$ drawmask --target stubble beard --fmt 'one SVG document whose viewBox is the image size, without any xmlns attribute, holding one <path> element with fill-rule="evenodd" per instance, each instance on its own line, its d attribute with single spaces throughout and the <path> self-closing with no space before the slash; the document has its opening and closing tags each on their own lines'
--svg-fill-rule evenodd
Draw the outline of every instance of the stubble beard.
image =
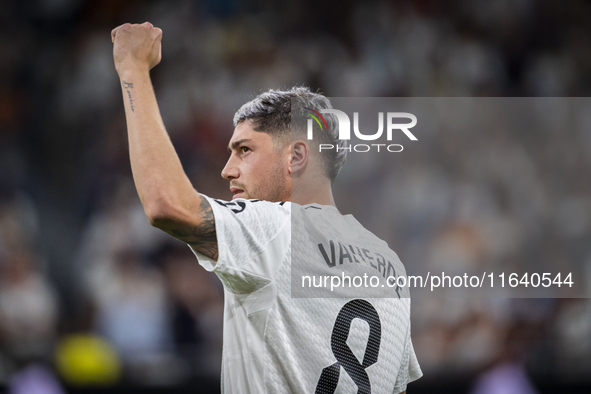
<svg viewBox="0 0 591 394">
<path fill-rule="evenodd" d="M 290 196 L 290 190 L 288 190 L 287 181 L 284 174 L 284 169 L 280 166 L 274 166 L 273 171 L 269 176 L 265 183 L 253 190 L 253 198 L 259 199 L 272 202 L 279 202 L 288 200 Z"/>
</svg>

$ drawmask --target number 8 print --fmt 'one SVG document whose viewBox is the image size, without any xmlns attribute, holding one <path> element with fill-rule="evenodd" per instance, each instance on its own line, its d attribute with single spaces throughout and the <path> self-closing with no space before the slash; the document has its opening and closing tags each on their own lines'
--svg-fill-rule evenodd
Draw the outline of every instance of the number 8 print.
<svg viewBox="0 0 591 394">
<path fill-rule="evenodd" d="M 365 369 L 377 362 L 381 339 L 381 324 L 379 316 L 375 308 L 367 300 L 356 299 L 345 304 L 339 312 L 333 328 L 331 339 L 331 349 L 337 361 L 333 364 L 324 368 L 316 387 L 315 394 L 333 394 L 336 389 L 340 375 L 340 366 L 344 369 L 358 387 L 358 394 L 371 394 L 371 384 Z M 362 364 L 358 360 L 349 347 L 347 343 L 352 321 L 356 318 L 362 319 L 369 324 L 370 332 Z"/>
</svg>

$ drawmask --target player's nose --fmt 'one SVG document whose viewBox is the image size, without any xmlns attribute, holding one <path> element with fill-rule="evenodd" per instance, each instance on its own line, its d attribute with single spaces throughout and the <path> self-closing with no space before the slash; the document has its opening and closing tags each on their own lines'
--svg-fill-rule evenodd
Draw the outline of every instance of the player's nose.
<svg viewBox="0 0 591 394">
<path fill-rule="evenodd" d="M 230 180 L 235 179 L 239 177 L 239 171 L 238 167 L 234 161 L 232 156 L 231 156 L 223 169 L 221 173 L 221 176 L 225 179 Z"/>
</svg>

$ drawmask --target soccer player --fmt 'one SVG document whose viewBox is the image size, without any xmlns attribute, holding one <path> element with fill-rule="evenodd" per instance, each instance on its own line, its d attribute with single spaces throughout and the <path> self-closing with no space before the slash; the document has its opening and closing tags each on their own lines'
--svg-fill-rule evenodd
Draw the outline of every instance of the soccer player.
<svg viewBox="0 0 591 394">
<path fill-rule="evenodd" d="M 139 25 L 123 24 L 112 31 L 115 66 L 121 80 L 127 123 L 131 164 L 135 185 L 150 223 L 188 244 L 204 268 L 216 274 L 223 283 L 225 297 L 222 374 L 222 392 L 228 393 L 403 393 L 408 383 L 422 376 L 410 339 L 410 301 L 409 297 L 379 298 L 309 298 L 292 297 L 291 273 L 297 255 L 300 269 L 309 270 L 310 275 L 326 275 L 338 260 L 348 270 L 389 265 L 400 275 L 405 270 L 395 253 L 382 241 L 366 230 L 350 215 L 341 215 L 335 207 L 331 186 L 345 159 L 346 150 L 333 151 L 329 156 L 318 152 L 318 142 L 305 140 L 303 127 L 292 133 L 291 113 L 305 107 L 317 110 L 331 108 L 326 97 L 303 88 L 263 93 L 240 108 L 234 117 L 235 129 L 228 146 L 230 157 L 222 173 L 234 195 L 232 201 L 220 201 L 201 194 L 193 188 L 183 169 L 163 124 L 148 71 L 160 62 L 162 31 L 147 22 Z M 336 137 L 336 120 L 327 115 L 328 129 L 335 133 L 318 134 L 320 138 L 342 146 Z"/>
</svg>

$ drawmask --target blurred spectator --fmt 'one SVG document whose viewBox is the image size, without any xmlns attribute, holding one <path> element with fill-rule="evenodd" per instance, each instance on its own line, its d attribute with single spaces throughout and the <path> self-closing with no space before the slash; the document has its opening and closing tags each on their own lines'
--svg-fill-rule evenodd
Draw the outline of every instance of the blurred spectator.
<svg viewBox="0 0 591 394">
<path fill-rule="evenodd" d="M 59 309 L 57 296 L 52 286 L 38 269 L 31 253 L 25 249 L 13 251 L 2 259 L 0 267 L 0 340 L 4 349 L 13 357 L 22 362 L 30 360 L 43 359 L 51 354 L 53 343 L 56 338 Z"/>
<path fill-rule="evenodd" d="M 52 372 L 46 367 L 42 365 L 31 365 L 13 376 L 10 383 L 9 390 L 9 394 L 65 394 L 58 380 Z"/>
<path fill-rule="evenodd" d="M 531 338 L 533 326 L 522 322 L 513 324 L 505 328 L 502 333 L 503 338 L 496 350 L 488 354 L 495 354 L 496 359 L 492 366 L 479 375 L 471 391 L 471 394 L 537 394 L 538 390 L 533 385 L 523 363 L 523 359 L 531 342 L 528 342 Z"/>
<path fill-rule="evenodd" d="M 172 371 L 174 358 L 172 344 L 172 332 L 167 293 L 160 272 L 147 266 L 135 250 L 124 250 L 114 255 L 115 263 L 109 279 L 94 289 L 93 298 L 97 308 L 95 325 L 96 331 L 105 337 L 115 348 L 125 364 L 137 378 L 158 380 L 159 376 L 144 373 L 145 369 L 158 370 L 164 374 Z M 169 371 L 162 371 L 165 366 Z"/>
<path fill-rule="evenodd" d="M 30 249 L 36 246 L 35 242 L 38 240 L 39 230 L 39 220 L 36 206 L 29 196 L 9 183 L 4 183 L 0 181 L 0 259 L 3 255 L 8 254 L 20 249 Z"/>
<path fill-rule="evenodd" d="M 557 360 L 557 365 L 562 374 L 572 379 L 586 377 L 591 369 L 591 299 L 568 299 L 561 302 L 562 306 L 559 310 L 553 325 L 553 342 Z"/>
<path fill-rule="evenodd" d="M 517 363 L 503 363 L 491 369 L 479 377 L 474 388 L 470 394 L 535 394 L 539 392 L 533 386 L 530 380 L 524 370 L 523 366 Z"/>
<path fill-rule="evenodd" d="M 197 262 L 192 253 L 187 253 L 187 247 L 181 242 L 167 243 L 158 253 L 158 259 L 163 269 L 173 304 L 173 316 L 174 338 L 178 351 L 185 356 L 192 369 L 203 375 L 217 375 L 221 367 L 221 360 L 223 301 L 223 290 L 220 285 L 211 278 L 212 274 L 205 271 Z"/>
</svg>

